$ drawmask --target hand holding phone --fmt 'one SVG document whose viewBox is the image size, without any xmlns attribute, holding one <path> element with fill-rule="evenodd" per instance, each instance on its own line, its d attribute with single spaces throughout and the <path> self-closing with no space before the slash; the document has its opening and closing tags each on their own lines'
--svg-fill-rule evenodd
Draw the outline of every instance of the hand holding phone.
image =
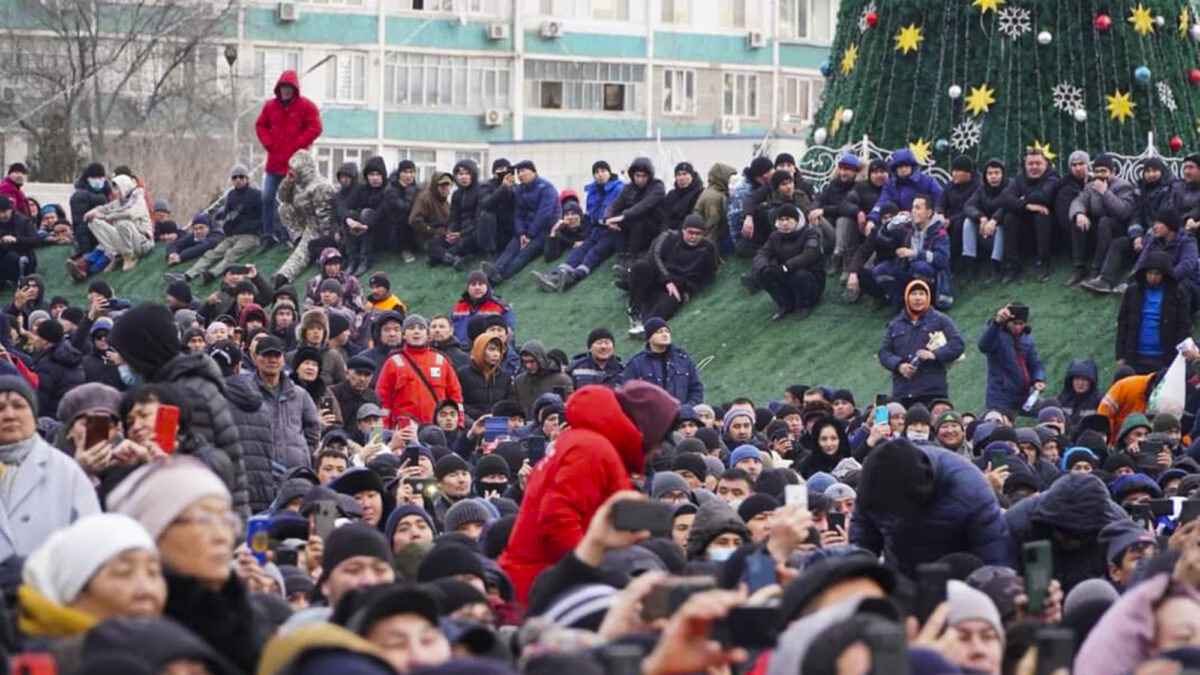
<svg viewBox="0 0 1200 675">
<path fill-rule="evenodd" d="M 1051 544 L 1047 539 L 1025 543 L 1023 547 L 1023 555 L 1025 588 L 1028 601 L 1027 608 L 1029 615 L 1039 615 L 1043 611 L 1046 597 L 1053 574 L 1053 568 Z"/>
<path fill-rule="evenodd" d="M 85 424 L 85 434 L 84 449 L 91 448 L 100 443 L 108 441 L 110 437 L 112 426 L 112 418 L 106 413 L 96 412 L 87 414 Z"/>
<path fill-rule="evenodd" d="M 247 522 L 246 542 L 252 553 L 260 565 L 267 563 L 267 555 L 269 548 L 269 533 L 270 517 L 263 515 L 258 515 L 250 518 Z"/>
<path fill-rule="evenodd" d="M 314 533 L 324 541 L 328 541 L 329 536 L 336 527 L 336 520 L 338 513 L 337 502 L 332 500 L 320 500 L 315 504 L 314 519 Z"/>
<path fill-rule="evenodd" d="M 924 625 L 937 607 L 947 600 L 947 584 L 951 577 L 951 570 L 948 564 L 942 563 L 926 563 L 917 566 L 918 584 L 918 608 L 917 619 L 920 624 Z"/>
</svg>

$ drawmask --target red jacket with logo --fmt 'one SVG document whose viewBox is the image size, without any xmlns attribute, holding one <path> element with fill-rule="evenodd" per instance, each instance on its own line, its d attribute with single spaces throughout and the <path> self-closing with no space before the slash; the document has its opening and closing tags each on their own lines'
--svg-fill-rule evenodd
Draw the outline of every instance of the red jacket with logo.
<svg viewBox="0 0 1200 675">
<path fill-rule="evenodd" d="M 298 76 L 294 70 L 286 70 L 281 75 L 274 89 L 275 97 L 266 103 L 256 121 L 256 131 L 261 144 L 268 153 L 265 170 L 270 173 L 282 175 L 288 172 L 288 161 L 296 151 L 310 147 L 323 131 L 319 110 L 313 102 L 301 96 Z M 295 90 L 295 95 L 285 105 L 279 95 L 280 86 L 286 84 L 291 85 Z"/>
<path fill-rule="evenodd" d="M 442 400 L 451 399 L 461 405 L 463 400 L 460 384 L 453 365 L 449 358 L 437 350 L 426 348 L 419 349 L 406 346 L 402 350 L 392 353 L 384 363 L 375 387 L 381 401 L 380 406 L 390 412 L 389 425 L 394 427 L 396 421 L 405 417 L 412 417 L 422 424 L 432 423 L 437 404 Z M 421 370 L 436 394 L 436 399 L 404 356 L 407 355 Z"/>
</svg>

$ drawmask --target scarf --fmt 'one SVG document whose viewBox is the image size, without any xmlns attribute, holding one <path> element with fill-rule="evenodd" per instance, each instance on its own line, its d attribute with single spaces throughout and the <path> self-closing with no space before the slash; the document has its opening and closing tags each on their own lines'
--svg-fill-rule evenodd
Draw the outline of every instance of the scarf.
<svg viewBox="0 0 1200 675">
<path fill-rule="evenodd" d="M 36 443 L 36 435 L 13 444 L 0 445 L 0 502 L 7 503 L 8 494 L 20 467 L 31 451 Z"/>
</svg>

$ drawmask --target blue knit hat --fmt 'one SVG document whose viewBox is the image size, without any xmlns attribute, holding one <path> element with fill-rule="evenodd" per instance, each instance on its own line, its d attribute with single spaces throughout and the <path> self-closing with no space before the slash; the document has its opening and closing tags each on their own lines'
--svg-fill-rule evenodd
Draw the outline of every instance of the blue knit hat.
<svg viewBox="0 0 1200 675">
<path fill-rule="evenodd" d="M 1087 447 L 1075 446 L 1068 449 L 1064 452 L 1060 461 L 1060 469 L 1064 472 L 1069 472 L 1071 465 L 1078 461 L 1085 460 L 1089 460 L 1094 469 L 1098 466 L 1099 460 L 1095 453 Z"/>
<path fill-rule="evenodd" d="M 736 467 L 739 462 L 746 459 L 755 459 L 762 463 L 762 453 L 755 447 L 751 445 L 740 445 L 730 454 L 729 463 L 729 467 Z"/>
<path fill-rule="evenodd" d="M 847 151 L 838 159 L 838 166 L 843 166 L 858 171 L 862 169 L 862 160 L 856 155 Z"/>
<path fill-rule="evenodd" d="M 1149 493 L 1154 498 L 1162 498 L 1162 491 L 1158 484 L 1146 474 L 1136 473 L 1118 478 L 1112 485 L 1112 493 L 1115 501 L 1119 504 L 1126 497 L 1132 494 L 1143 492 Z"/>
<path fill-rule="evenodd" d="M 809 477 L 807 484 L 807 488 L 810 493 L 817 493 L 822 494 L 831 486 L 840 482 L 833 476 L 826 472 L 818 472 Z"/>
</svg>

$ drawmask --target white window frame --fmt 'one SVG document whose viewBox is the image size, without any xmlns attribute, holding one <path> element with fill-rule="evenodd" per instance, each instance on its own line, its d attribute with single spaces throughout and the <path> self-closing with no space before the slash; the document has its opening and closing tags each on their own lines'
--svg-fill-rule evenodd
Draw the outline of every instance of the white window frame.
<svg viewBox="0 0 1200 675">
<path fill-rule="evenodd" d="M 298 49 L 256 48 L 254 55 L 255 76 L 258 80 L 258 87 L 261 98 L 274 98 L 274 86 L 284 70 L 295 70 L 299 72 L 303 62 L 302 51 Z M 268 63 L 268 57 L 275 57 L 279 59 L 278 64 Z"/>
<path fill-rule="evenodd" d="M 838 0 L 779 0 L 779 21 L 781 37 L 820 44 L 832 44 L 838 7 Z"/>
<path fill-rule="evenodd" d="M 483 15 L 492 13 L 489 9 L 487 0 L 396 0 L 396 10 L 404 11 L 427 12 L 437 12 L 451 14 Z"/>
<path fill-rule="evenodd" d="M 805 123 L 811 123 L 818 107 L 825 83 L 824 77 L 817 75 L 787 74 L 783 79 L 782 102 L 780 108 L 783 113 L 793 115 Z"/>
<path fill-rule="evenodd" d="M 398 147 L 397 152 L 397 166 L 400 160 L 408 159 L 414 162 L 416 169 L 416 184 L 423 189 L 427 187 L 431 176 L 437 170 L 437 150 L 433 148 L 421 147 Z"/>
<path fill-rule="evenodd" d="M 501 57 L 470 57 L 409 52 L 388 52 L 384 61 L 385 104 L 392 107 L 406 107 L 456 109 L 478 112 L 490 108 L 509 109 L 512 71 L 512 60 Z"/>
<path fill-rule="evenodd" d="M 525 69 L 525 88 L 527 106 L 532 109 L 626 114 L 639 112 L 639 105 L 646 74 L 645 64 L 604 61 L 581 62 L 528 60 Z M 543 107 L 543 94 L 556 89 L 561 90 L 560 107 Z M 619 90 L 621 95 L 621 109 L 612 108 L 608 105 Z"/>
<path fill-rule="evenodd" d="M 325 101 L 331 103 L 362 104 L 366 102 L 366 85 L 368 77 L 368 66 L 366 54 L 357 52 L 338 52 L 324 65 L 326 72 Z"/>
<path fill-rule="evenodd" d="M 630 21 L 630 0 L 590 0 L 588 6 L 590 19 L 605 21 Z"/>
<path fill-rule="evenodd" d="M 741 118 L 758 118 L 761 101 L 761 82 L 759 73 L 732 71 L 724 71 L 722 75 L 722 114 L 728 116 L 735 116 Z"/>
<path fill-rule="evenodd" d="M 692 21 L 692 0 L 661 0 L 661 15 L 660 19 L 662 24 L 684 26 L 691 25 Z"/>
<path fill-rule="evenodd" d="M 338 184 L 336 174 L 341 165 L 348 161 L 356 162 L 360 172 L 359 179 L 366 161 L 376 155 L 374 147 L 356 145 L 350 146 L 316 145 L 316 159 L 319 172 L 336 185 Z"/>
<path fill-rule="evenodd" d="M 364 6 L 364 0 L 299 0 L 303 3 L 313 5 L 339 7 L 360 7 Z"/>
<path fill-rule="evenodd" d="M 664 68 L 662 81 L 663 95 L 662 113 L 666 115 L 679 116 L 695 116 L 697 109 L 697 90 L 696 85 L 697 73 L 694 69 Z"/>
</svg>

